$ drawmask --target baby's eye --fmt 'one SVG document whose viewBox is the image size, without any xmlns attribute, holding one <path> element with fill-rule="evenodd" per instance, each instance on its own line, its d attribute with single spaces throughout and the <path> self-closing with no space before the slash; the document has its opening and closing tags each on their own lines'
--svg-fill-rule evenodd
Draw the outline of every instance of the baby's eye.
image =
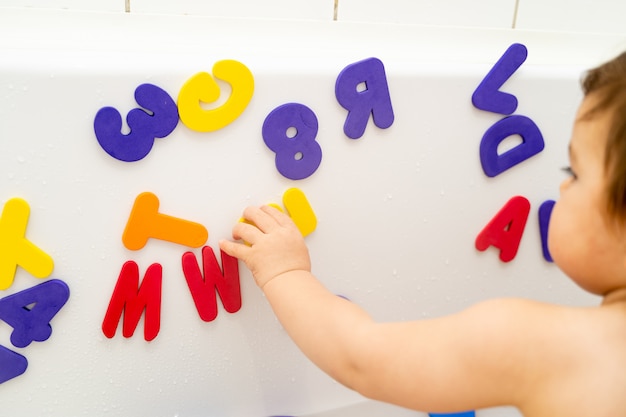
<svg viewBox="0 0 626 417">
<path fill-rule="evenodd" d="M 576 180 L 577 176 L 576 174 L 571 167 L 567 166 L 568 167 L 563 167 L 562 170 L 563 171 Z"/>
</svg>

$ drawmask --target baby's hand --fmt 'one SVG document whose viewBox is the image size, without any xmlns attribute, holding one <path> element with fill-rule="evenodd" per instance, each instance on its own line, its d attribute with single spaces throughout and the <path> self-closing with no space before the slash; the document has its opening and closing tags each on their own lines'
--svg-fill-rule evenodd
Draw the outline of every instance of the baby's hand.
<svg viewBox="0 0 626 417">
<path fill-rule="evenodd" d="M 290 271 L 301 270 L 310 271 L 311 268 L 309 254 L 302 235 L 290 217 L 272 206 L 251 207 L 245 209 L 243 216 L 245 220 L 254 224 L 239 222 L 233 227 L 233 238 L 237 240 L 241 239 L 248 244 L 224 240 L 220 241 L 220 248 L 229 255 L 242 260 L 252 272 L 257 284 L 261 289 L 271 280 L 277 276 Z"/>
</svg>

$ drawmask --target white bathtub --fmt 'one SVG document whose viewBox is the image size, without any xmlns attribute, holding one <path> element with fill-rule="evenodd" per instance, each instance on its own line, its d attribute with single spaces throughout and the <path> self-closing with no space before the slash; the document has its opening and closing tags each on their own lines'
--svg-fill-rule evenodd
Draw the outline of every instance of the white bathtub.
<svg viewBox="0 0 626 417">
<path fill-rule="evenodd" d="M 0 384 L 3 412 L 12 415 L 77 416 L 81 415 L 220 416 L 417 416 L 425 414 L 365 401 L 315 369 L 289 341 L 244 267 L 240 267 L 242 306 L 232 314 L 219 305 L 217 319 L 201 321 L 180 267 L 181 257 L 189 249 L 199 257 L 201 249 L 151 238 L 141 251 L 124 248 L 122 237 L 135 197 L 147 191 L 159 197 L 161 212 L 203 225 L 209 234 L 205 245 L 216 249 L 247 204 L 280 203 L 285 190 L 295 186 L 305 194 L 317 219 L 316 229 L 308 237 L 316 274 L 331 290 L 363 306 L 378 320 L 422 319 L 452 312 L 489 297 L 516 296 L 580 305 L 598 302 L 580 291 L 543 257 L 537 220 L 540 203 L 556 198 L 571 124 L 580 96 L 577 84 L 580 71 L 610 57 L 626 45 L 619 37 L 494 30 L 290 21 L 219 20 L 211 18 L 7 10 L 0 13 L 0 202 L 20 197 L 31 209 L 25 236 L 54 260 L 54 272 L 41 280 L 19 265 L 12 283 L 0 296 L 14 295 L 53 278 L 68 284 L 69 300 L 53 318 L 51 338 L 22 348 L 13 346 L 10 326 L 0 325 L 0 344 L 8 349 L 5 360 L 23 364 L 11 351 L 27 359 L 29 366 Z M 195 132 L 181 122 L 138 162 L 125 162 L 108 155 L 97 142 L 93 122 L 99 109 L 112 105 L 123 117 L 137 105 L 132 94 L 139 85 L 149 82 L 167 92 L 175 102 L 186 80 L 226 58 L 245 64 L 254 78 L 254 94 L 242 114 L 223 128 L 210 132 Z M 528 116 L 543 132 L 544 150 L 491 179 L 481 169 L 478 147 L 487 129 L 505 116 L 473 107 L 471 94 L 505 50 L 515 42 L 526 45 L 529 57 L 503 88 L 519 100 L 515 114 Z M 262 124 L 273 109 L 287 103 L 302 103 L 315 114 L 319 127 L 316 139 L 323 152 L 316 171 L 299 180 L 288 179 L 275 168 L 275 154 L 262 142 Z M 138 264 L 141 277 L 151 263 L 163 267 L 160 321 L 154 340 L 144 341 L 144 318 L 140 320 L 133 337 L 123 338 L 121 323 L 112 339 L 103 334 L 102 324 L 123 264 L 130 259 Z M 342 131 L 347 113 L 335 96 L 335 82 L 344 68 L 373 56 L 383 63 L 395 120 L 384 129 L 369 121 L 361 139 L 350 139 Z M 511 262 L 502 262 L 495 247 L 479 252 L 473 243 L 484 226 L 511 197 L 524 196 L 532 206 L 518 253 Z M 478 410 L 478 416 L 517 416 L 515 409 Z"/>
</svg>

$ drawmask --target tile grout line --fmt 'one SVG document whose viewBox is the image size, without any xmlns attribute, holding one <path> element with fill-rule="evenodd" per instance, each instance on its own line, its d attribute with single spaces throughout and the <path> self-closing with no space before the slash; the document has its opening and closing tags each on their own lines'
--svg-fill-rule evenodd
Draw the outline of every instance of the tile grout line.
<svg viewBox="0 0 626 417">
<path fill-rule="evenodd" d="M 519 1 L 521 0 L 515 0 L 514 12 L 513 14 L 512 29 L 515 29 L 516 27 L 517 15 L 518 17 Z M 129 1 L 131 0 L 127 0 Z"/>
</svg>

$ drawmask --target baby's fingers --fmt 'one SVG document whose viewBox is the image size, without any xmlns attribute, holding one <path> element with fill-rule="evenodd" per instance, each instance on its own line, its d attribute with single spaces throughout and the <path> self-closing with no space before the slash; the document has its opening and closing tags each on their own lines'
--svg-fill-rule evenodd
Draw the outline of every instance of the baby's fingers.
<svg viewBox="0 0 626 417">
<path fill-rule="evenodd" d="M 243 222 L 237 222 L 233 228 L 232 235 L 235 240 L 242 240 L 251 244 L 255 244 L 264 233 L 255 226 L 255 225 Z"/>
<path fill-rule="evenodd" d="M 220 240 L 219 245 L 220 249 L 227 254 L 238 259 L 243 259 L 246 255 L 246 251 L 250 249 L 243 244 L 227 240 Z"/>
<path fill-rule="evenodd" d="M 261 231 L 266 233 L 270 231 L 277 225 L 277 221 L 268 213 L 260 207 L 253 206 L 249 206 L 244 210 L 243 217 L 247 222 L 251 223 L 255 226 Z"/>
<path fill-rule="evenodd" d="M 274 222 L 283 227 L 295 226 L 292 219 L 286 214 L 282 211 L 273 206 L 269 205 L 265 205 L 259 209 L 268 215 L 268 216 L 272 218 Z"/>
</svg>

